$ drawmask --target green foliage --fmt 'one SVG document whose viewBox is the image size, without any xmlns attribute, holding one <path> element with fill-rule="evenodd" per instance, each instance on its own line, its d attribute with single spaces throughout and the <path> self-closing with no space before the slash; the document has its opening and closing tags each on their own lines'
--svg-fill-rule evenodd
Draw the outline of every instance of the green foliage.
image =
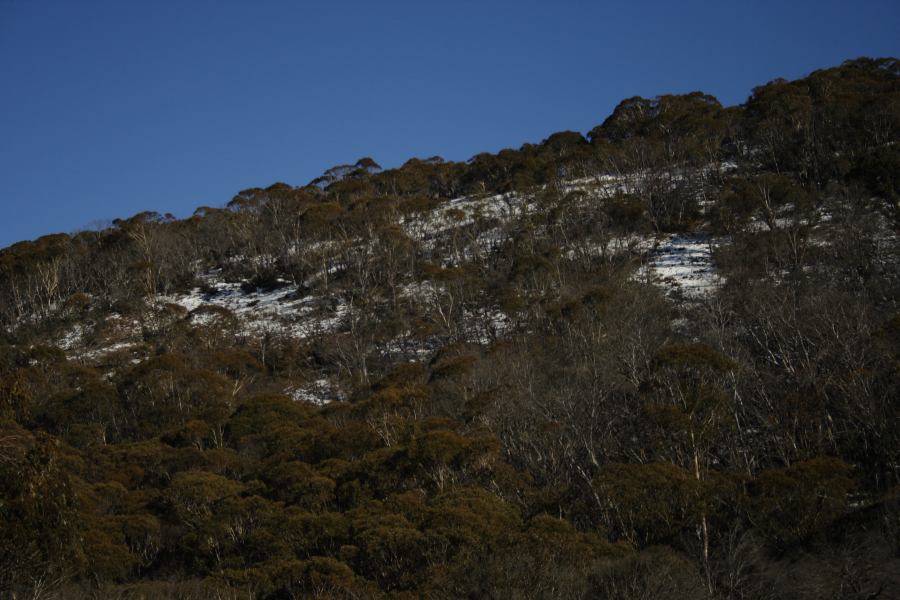
<svg viewBox="0 0 900 600">
<path fill-rule="evenodd" d="M 856 487 L 850 466 L 836 458 L 822 457 L 798 463 L 789 467 L 762 471 L 751 484 L 749 504 L 750 519 L 774 544 L 784 547 L 804 540 L 845 514 L 848 509 L 849 495 Z"/>
<path fill-rule="evenodd" d="M 653 463 L 645 465 L 612 464 L 605 467 L 598 475 L 593 484 L 601 496 L 606 499 L 616 530 L 631 543 L 643 546 L 655 543 L 671 541 L 683 529 L 692 525 L 695 521 L 698 508 L 698 483 L 690 473 L 674 465 L 662 463 Z"/>
<path fill-rule="evenodd" d="M 27 593 L 36 578 L 57 582 L 75 573 L 83 563 L 84 557 L 79 550 L 79 537 L 76 501 L 68 476 L 62 464 L 59 443 L 43 434 L 35 435 L 8 421 L 0 421 L 0 530 L 3 534 L 0 538 L 0 591 L 8 593 Z"/>
</svg>

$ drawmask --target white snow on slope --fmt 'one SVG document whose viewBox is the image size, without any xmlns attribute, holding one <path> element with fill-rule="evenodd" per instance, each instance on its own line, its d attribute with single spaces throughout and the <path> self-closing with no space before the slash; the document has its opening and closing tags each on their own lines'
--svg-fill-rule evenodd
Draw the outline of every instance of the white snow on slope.
<svg viewBox="0 0 900 600">
<path fill-rule="evenodd" d="M 309 403 L 318 406 L 323 406 L 335 400 L 344 400 L 347 396 L 339 389 L 326 377 L 323 377 L 318 379 L 298 386 L 285 389 L 285 393 L 292 397 L 296 401 L 300 401 Z"/>
<path fill-rule="evenodd" d="M 347 302 L 338 297 L 302 296 L 289 281 L 280 281 L 281 287 L 271 290 L 244 290 L 240 282 L 225 282 L 221 270 L 215 269 L 200 277 L 203 285 L 187 293 L 159 296 L 154 300 L 158 306 L 168 303 L 179 305 L 188 312 L 187 318 L 196 325 L 210 325 L 229 315 L 215 308 L 226 309 L 237 321 L 244 335 L 257 336 L 269 333 L 305 338 L 340 331 L 351 317 Z M 519 220 L 542 209 L 539 199 L 531 194 L 501 194 L 468 196 L 442 202 L 429 211 L 402 218 L 399 223 L 411 237 L 420 241 L 426 250 L 435 250 L 438 243 L 453 249 L 443 260 L 450 266 L 476 258 L 472 255 L 493 251 L 506 240 Z M 584 240 L 562 249 L 569 259 L 593 260 L 625 254 L 642 256 L 644 265 L 634 277 L 662 286 L 675 298 L 698 299 L 713 293 L 722 284 L 714 269 L 710 243 L 726 243 L 700 234 L 681 234 L 652 238 L 634 234 L 605 240 Z M 637 193 L 640 174 L 627 176 L 609 174 L 558 183 L 560 193 L 581 192 L 585 195 L 575 202 L 588 212 L 595 202 L 619 193 Z M 79 327 L 69 331 L 60 341 L 60 346 L 74 357 L 94 359 L 115 351 L 141 347 L 142 333 L 139 326 L 134 331 L 117 334 L 100 347 L 91 348 L 86 332 Z M 448 327 L 485 343 L 501 335 L 511 327 L 508 317 L 494 307 L 466 312 Z M 403 293 L 431 307 L 435 313 L 452 308 L 453 300 L 429 281 L 410 286 Z M 429 352 L 410 346 L 422 342 L 407 335 L 388 343 L 382 351 L 403 354 L 417 360 Z M 326 274 L 333 275 L 343 267 L 327 261 L 305 284 L 315 286 Z M 461 242 L 442 238 L 461 235 Z"/>
<path fill-rule="evenodd" d="M 680 294 L 687 299 L 698 299 L 714 294 L 721 286 L 723 282 L 713 266 L 712 249 L 714 245 L 721 242 L 705 234 L 671 234 L 658 239 L 655 247 L 650 251 L 648 260 L 638 275 L 650 282 L 664 287 L 669 294 Z"/>
<path fill-rule="evenodd" d="M 537 206 L 531 197 L 508 193 L 486 196 L 466 196 L 447 201 L 429 213 L 401 219 L 400 224 L 409 236 L 424 243 L 425 247 L 431 248 L 435 238 L 456 229 L 461 230 L 472 225 L 478 220 L 494 220 L 504 223 L 514 221 L 535 210 Z"/>
<path fill-rule="evenodd" d="M 214 306 L 226 309 L 239 319 L 248 333 L 261 334 L 268 332 L 286 333 L 295 337 L 308 337 L 315 334 L 332 332 L 338 329 L 343 321 L 347 311 L 347 306 L 339 302 L 332 306 L 313 296 L 298 298 L 294 286 L 287 286 L 268 291 L 260 290 L 245 292 L 238 283 L 230 283 L 209 281 L 207 291 L 197 288 L 187 295 L 160 296 L 157 302 L 177 304 L 192 312 L 207 306 Z M 192 319 L 206 319 L 201 315 L 191 314 Z"/>
</svg>

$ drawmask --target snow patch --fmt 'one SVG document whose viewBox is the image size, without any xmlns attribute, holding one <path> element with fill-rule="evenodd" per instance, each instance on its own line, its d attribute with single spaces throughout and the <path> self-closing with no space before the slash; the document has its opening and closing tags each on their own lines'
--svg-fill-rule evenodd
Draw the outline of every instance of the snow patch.
<svg viewBox="0 0 900 600">
<path fill-rule="evenodd" d="M 640 277 L 665 288 L 668 293 L 681 295 L 688 299 L 700 299 L 714 294 L 722 285 L 722 279 L 716 272 L 712 257 L 712 249 L 719 241 L 706 234 L 671 234 L 658 239 L 655 246 L 649 253 L 649 259 L 640 272 Z"/>
<path fill-rule="evenodd" d="M 345 400 L 344 394 L 339 390 L 326 378 L 321 378 L 302 385 L 294 387 L 289 387 L 285 391 L 293 400 L 305 402 L 317 406 L 323 406 L 333 401 Z"/>
</svg>

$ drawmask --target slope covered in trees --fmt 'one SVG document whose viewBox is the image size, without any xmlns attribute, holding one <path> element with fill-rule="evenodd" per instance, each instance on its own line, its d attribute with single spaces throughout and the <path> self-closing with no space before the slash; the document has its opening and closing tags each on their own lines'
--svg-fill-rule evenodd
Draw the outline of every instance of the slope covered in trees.
<svg viewBox="0 0 900 600">
<path fill-rule="evenodd" d="M 383 170 L 370 158 L 335 167 L 304 187 L 281 184 L 241 191 L 225 208 L 200 207 L 188 220 L 142 212 L 106 230 L 45 237 L 0 250 L 0 596 L 27 598 L 873 598 L 900 595 L 900 328 L 897 226 L 900 222 L 900 62 L 860 58 L 793 82 L 778 80 L 754 89 L 744 106 L 726 108 L 706 93 L 628 99 L 590 133 L 558 132 L 542 142 L 458 162 L 414 158 L 398 169 Z"/>
</svg>

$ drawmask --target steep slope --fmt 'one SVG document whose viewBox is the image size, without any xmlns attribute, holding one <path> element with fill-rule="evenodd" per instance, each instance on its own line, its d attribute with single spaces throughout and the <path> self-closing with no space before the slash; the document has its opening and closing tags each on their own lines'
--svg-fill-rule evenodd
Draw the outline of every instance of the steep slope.
<svg viewBox="0 0 900 600">
<path fill-rule="evenodd" d="M 896 176 L 900 169 L 900 69 L 895 59 L 859 59 L 794 82 L 776 81 L 755 89 L 745 106 L 725 108 L 705 93 L 628 99 L 587 135 L 562 131 L 539 143 L 454 163 L 434 157 L 384 171 L 370 158 L 333 168 L 306 186 L 276 185 L 242 191 L 223 208 L 203 207 L 187 220 L 143 212 L 101 231 L 49 236 L 0 250 L 0 596 L 62 598 L 716 598 L 894 597 L 900 533 L 900 371 L 900 220 Z"/>
</svg>

